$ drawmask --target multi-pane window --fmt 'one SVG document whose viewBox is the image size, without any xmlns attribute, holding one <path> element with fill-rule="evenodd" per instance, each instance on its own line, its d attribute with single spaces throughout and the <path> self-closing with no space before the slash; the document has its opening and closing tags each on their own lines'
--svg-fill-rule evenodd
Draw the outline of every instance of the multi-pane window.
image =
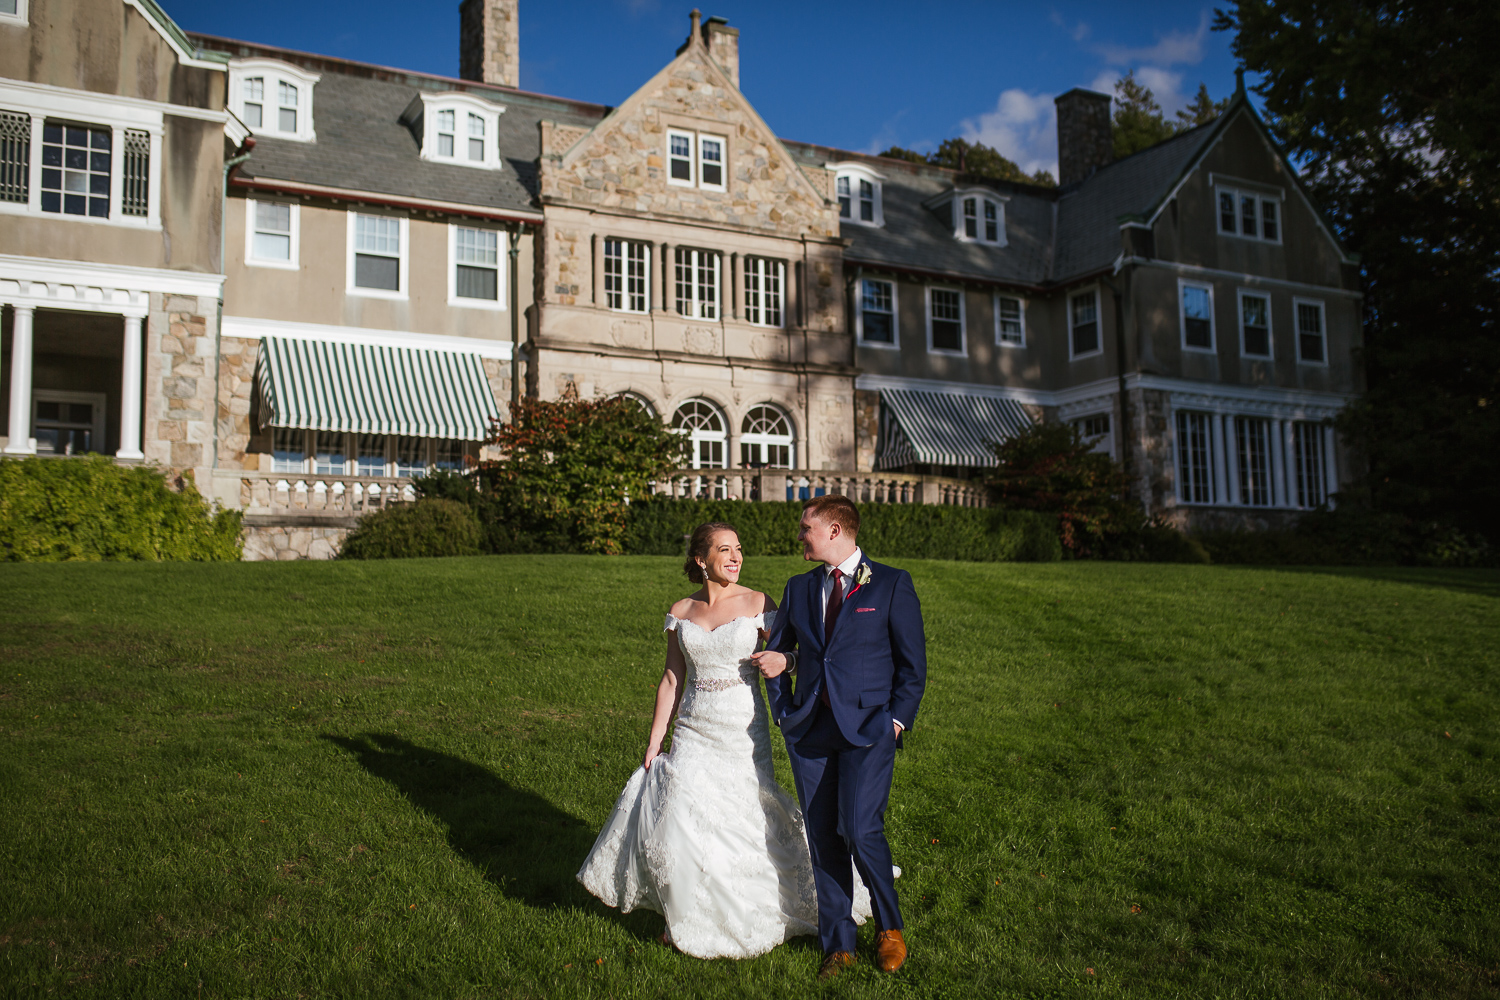
<svg viewBox="0 0 1500 1000">
<path fill-rule="evenodd" d="M 356 287 L 393 291 L 400 291 L 400 262 L 401 252 L 400 219 L 391 217 L 358 214 L 355 219 L 354 264 L 354 283 Z"/>
<path fill-rule="evenodd" d="M 741 443 L 741 466 L 745 468 L 793 468 L 794 441 L 789 420 L 781 410 L 769 404 L 762 404 L 751 408 L 742 422 Z"/>
<path fill-rule="evenodd" d="M 1224 234 L 1272 242 L 1280 242 L 1279 198 L 1226 188 L 1221 188 L 1217 190 L 1219 231 Z"/>
<path fill-rule="evenodd" d="M 691 185 L 693 181 L 693 158 L 692 153 L 693 137 L 688 133 L 670 132 L 668 136 L 669 180 L 674 183 Z"/>
<path fill-rule="evenodd" d="M 999 202 L 980 195 L 964 195 L 957 198 L 957 220 L 955 235 L 966 240 L 989 243 L 1000 243 L 1003 232 L 1002 215 Z"/>
<path fill-rule="evenodd" d="M 459 440 L 393 436 L 335 431 L 278 428 L 273 428 L 272 441 L 273 472 L 316 476 L 411 477 L 423 474 L 432 468 L 462 468 L 469 444 Z"/>
<path fill-rule="evenodd" d="M 964 348 L 963 307 L 962 291 L 952 289 L 929 288 L 929 349 L 936 351 L 962 352 Z"/>
<path fill-rule="evenodd" d="M 263 127 L 265 79 L 258 76 L 246 78 L 243 82 L 244 96 L 243 100 L 244 120 L 246 125 L 253 129 L 257 129 Z"/>
<path fill-rule="evenodd" d="M 896 332 L 894 305 L 894 284 L 887 280 L 861 279 L 860 316 L 862 342 L 877 344 L 894 345 Z"/>
<path fill-rule="evenodd" d="M 283 81 L 278 81 L 278 127 L 281 132 L 290 133 L 297 133 L 298 125 L 297 119 L 298 113 L 298 89 L 296 85 Z"/>
<path fill-rule="evenodd" d="M 35 398 L 33 402 L 33 430 L 39 454 L 78 455 L 100 450 L 104 443 L 96 439 L 96 427 L 99 406 L 91 402 Z"/>
<path fill-rule="evenodd" d="M 126 216 L 147 217 L 149 208 L 150 137 L 147 132 L 137 130 L 127 130 L 122 134 L 124 139 L 121 203 L 121 213 Z"/>
<path fill-rule="evenodd" d="M 452 110 L 438 110 L 436 114 L 437 151 L 439 156 L 452 158 L 455 154 L 456 122 L 456 112 Z"/>
<path fill-rule="evenodd" d="M 762 326 L 779 327 L 783 325 L 783 294 L 785 266 L 783 262 L 751 257 L 745 260 L 745 286 L 746 316 L 749 323 Z"/>
<path fill-rule="evenodd" d="M 853 179 L 847 175 L 836 178 L 836 191 L 840 217 L 844 219 L 852 218 L 852 194 L 851 185 Z"/>
<path fill-rule="evenodd" d="M 1272 345 L 1270 327 L 1270 296 L 1242 292 L 1240 296 L 1242 343 L 1242 352 L 1245 356 L 1268 358 L 1272 356 Z"/>
<path fill-rule="evenodd" d="M 1072 356 L 1076 358 L 1099 352 L 1101 348 L 1097 292 L 1092 291 L 1072 296 L 1069 301 L 1070 319 L 1070 345 Z"/>
<path fill-rule="evenodd" d="M 1179 497 L 1186 503 L 1215 503 L 1213 438 L 1212 433 L 1212 415 L 1204 412 L 1180 410 L 1176 415 L 1179 482 Z"/>
<path fill-rule="evenodd" d="M 44 212 L 103 218 L 109 217 L 112 134 L 110 130 L 49 121 L 43 126 L 41 205 Z"/>
<path fill-rule="evenodd" d="M 485 158 L 486 123 L 483 116 L 470 112 L 467 117 L 468 121 L 468 160 L 478 162 L 483 162 Z"/>
<path fill-rule="evenodd" d="M 716 406 L 704 399 L 691 399 L 684 403 L 673 416 L 672 429 L 688 436 L 690 443 L 692 468 L 722 468 L 726 466 L 726 451 L 727 439 L 726 426 L 722 415 Z"/>
<path fill-rule="evenodd" d="M 254 201 L 254 226 L 251 250 L 253 259 L 286 262 L 293 260 L 293 206 L 285 203 Z"/>
<path fill-rule="evenodd" d="M 465 464 L 465 453 L 464 442 L 448 439 L 433 440 L 432 464 L 434 468 L 452 470 L 462 469 Z"/>
<path fill-rule="evenodd" d="M 1295 301 L 1295 307 L 1297 330 L 1298 358 L 1301 362 L 1323 364 L 1327 362 L 1325 319 L 1323 303 L 1319 302 L 1300 301 Z"/>
<path fill-rule="evenodd" d="M 1198 350 L 1212 350 L 1214 346 L 1213 325 L 1213 308 L 1212 290 L 1210 286 L 1183 282 L 1180 286 L 1181 296 L 1182 341 L 1184 348 Z"/>
<path fill-rule="evenodd" d="M 273 428 L 273 472 L 300 473 L 305 471 L 306 432 L 301 429 Z"/>
<path fill-rule="evenodd" d="M 1086 442 L 1090 443 L 1093 451 L 1109 455 L 1113 455 L 1113 447 L 1110 416 L 1106 413 L 1100 413 L 1072 420 L 1072 425 Z"/>
<path fill-rule="evenodd" d="M 606 304 L 611 310 L 644 313 L 649 307 L 648 288 L 648 246 L 643 243 L 606 238 L 604 248 L 604 273 Z"/>
<path fill-rule="evenodd" d="M 387 470 L 386 451 L 386 437 L 378 434 L 356 434 L 354 452 L 355 474 L 361 476 L 384 476 Z"/>
<path fill-rule="evenodd" d="M 1000 295 L 996 297 L 997 343 L 1009 346 L 1024 346 L 1025 341 L 1024 334 L 1022 304 L 1019 298 Z"/>
<path fill-rule="evenodd" d="M 1250 506 L 1268 506 L 1272 504 L 1271 422 L 1265 419 L 1241 416 L 1234 419 L 1237 466 L 1239 475 L 1239 503 Z"/>
<path fill-rule="evenodd" d="M 456 297 L 497 302 L 499 297 L 498 232 L 491 230 L 456 226 L 454 233 L 455 278 L 454 293 Z"/>
<path fill-rule="evenodd" d="M 700 165 L 700 182 L 703 187 L 723 189 L 724 183 L 724 139 L 700 135 L 699 139 Z"/>
<path fill-rule="evenodd" d="M 854 173 L 843 173 L 836 176 L 835 189 L 841 219 L 874 225 L 880 225 L 879 188 L 876 180 Z"/>
<path fill-rule="evenodd" d="M 347 473 L 346 463 L 347 459 L 345 452 L 346 436 L 343 432 L 331 431 L 315 431 L 314 436 L 313 473 L 319 475 L 342 475 Z"/>
<path fill-rule="evenodd" d="M 29 200 L 30 180 L 31 120 L 29 115 L 0 111 L 0 202 L 27 204 Z"/>
<path fill-rule="evenodd" d="M 675 252 L 676 311 L 681 315 L 697 319 L 717 319 L 718 315 L 721 258 L 719 254 L 710 251 L 678 248 Z"/>
<path fill-rule="evenodd" d="M 1306 508 L 1316 507 L 1327 501 L 1326 482 L 1326 463 L 1324 429 L 1318 424 L 1301 421 L 1292 423 L 1294 460 L 1298 506 Z"/>
<path fill-rule="evenodd" d="M 428 439 L 402 436 L 395 439 L 392 443 L 392 473 L 398 477 L 411 477 L 425 473 L 427 466 Z"/>
</svg>

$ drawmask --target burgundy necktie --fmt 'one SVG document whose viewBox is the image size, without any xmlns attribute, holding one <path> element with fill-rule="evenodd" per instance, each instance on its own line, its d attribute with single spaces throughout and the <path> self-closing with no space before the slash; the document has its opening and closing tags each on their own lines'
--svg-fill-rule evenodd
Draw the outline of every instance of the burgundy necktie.
<svg viewBox="0 0 1500 1000">
<path fill-rule="evenodd" d="M 825 633 L 825 648 L 832 635 L 838 615 L 842 607 L 844 597 L 842 583 L 843 573 L 836 567 L 832 573 L 833 583 L 825 611 L 824 627 Z M 819 693 L 819 701 L 826 706 L 830 705 L 827 690 L 826 675 L 824 684 Z"/>
</svg>

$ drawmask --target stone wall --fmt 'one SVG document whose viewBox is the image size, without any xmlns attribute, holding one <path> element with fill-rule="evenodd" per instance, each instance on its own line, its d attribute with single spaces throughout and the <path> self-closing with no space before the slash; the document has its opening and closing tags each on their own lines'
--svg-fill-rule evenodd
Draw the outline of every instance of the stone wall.
<svg viewBox="0 0 1500 1000">
<path fill-rule="evenodd" d="M 244 545 L 242 559 L 248 561 L 330 560 L 336 557 L 351 528 L 342 526 L 247 525 L 242 530 Z"/>
<path fill-rule="evenodd" d="M 221 339 L 218 378 L 217 426 L 219 437 L 218 467 L 229 469 L 258 468 L 257 458 L 248 458 L 247 453 L 251 437 L 254 432 L 251 422 L 253 379 L 260 346 L 260 340 L 226 337 Z"/>
<path fill-rule="evenodd" d="M 880 395 L 878 391 L 856 390 L 854 396 L 855 471 L 873 471 L 878 443 L 880 403 Z"/>
<path fill-rule="evenodd" d="M 1176 507 L 1176 489 L 1171 430 L 1169 423 L 1169 394 L 1161 390 L 1135 389 L 1129 392 L 1129 422 L 1119 421 L 1129 437 L 1136 494 L 1150 514 L 1160 514 Z"/>
<path fill-rule="evenodd" d="M 209 296 L 193 297 L 152 293 L 146 331 L 143 449 L 146 460 L 178 473 L 191 471 L 200 485 L 208 483 L 214 442 L 215 380 L 212 369 L 215 350 L 217 299 Z"/>
<path fill-rule="evenodd" d="M 465 0 L 460 6 L 460 78 L 513 87 L 519 86 L 519 41 L 518 0 Z"/>
</svg>

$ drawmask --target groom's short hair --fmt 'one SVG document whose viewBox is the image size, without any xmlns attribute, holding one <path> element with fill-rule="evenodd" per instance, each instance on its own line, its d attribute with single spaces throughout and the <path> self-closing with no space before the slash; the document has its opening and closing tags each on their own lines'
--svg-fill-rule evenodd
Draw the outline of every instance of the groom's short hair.
<svg viewBox="0 0 1500 1000">
<path fill-rule="evenodd" d="M 804 512 L 810 512 L 818 519 L 829 525 L 836 523 L 852 538 L 857 537 L 860 524 L 860 515 L 854 503 L 844 496 L 835 494 L 829 494 L 809 499 L 803 503 Z"/>
</svg>

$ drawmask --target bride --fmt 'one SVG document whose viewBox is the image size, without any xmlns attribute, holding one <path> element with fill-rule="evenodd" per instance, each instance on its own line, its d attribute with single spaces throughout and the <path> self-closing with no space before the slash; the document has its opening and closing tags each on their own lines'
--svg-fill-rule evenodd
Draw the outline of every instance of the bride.
<svg viewBox="0 0 1500 1000">
<path fill-rule="evenodd" d="M 817 901 L 802 815 L 795 800 L 775 781 L 767 709 L 758 684 L 759 675 L 749 658 L 772 627 L 777 605 L 767 596 L 737 583 L 744 557 L 735 528 L 722 522 L 700 525 L 691 536 L 685 572 L 702 589 L 673 605 L 665 621 L 668 643 L 666 666 L 658 687 L 649 741 L 640 767 L 633 773 L 577 877 L 591 893 L 625 913 L 639 906 L 663 913 L 667 927 L 662 940 L 699 958 L 747 958 L 765 953 L 791 937 L 817 932 Z M 855 877 L 855 920 L 860 923 L 870 915 L 869 895 Z M 660 750 L 674 715 L 676 722 L 670 753 Z"/>
</svg>

